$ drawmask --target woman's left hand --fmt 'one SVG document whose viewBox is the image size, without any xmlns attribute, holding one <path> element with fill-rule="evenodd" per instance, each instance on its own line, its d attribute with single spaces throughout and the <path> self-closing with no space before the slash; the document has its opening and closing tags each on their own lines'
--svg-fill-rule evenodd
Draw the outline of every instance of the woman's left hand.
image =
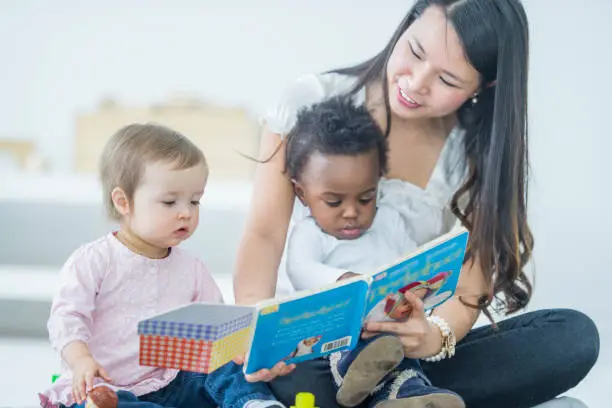
<svg viewBox="0 0 612 408">
<path fill-rule="evenodd" d="M 429 323 L 425 315 L 423 303 L 420 298 L 409 291 L 404 294 L 406 300 L 412 309 L 409 318 L 404 322 L 368 322 L 362 335 L 363 338 L 369 338 L 382 333 L 388 333 L 398 336 L 404 347 L 404 353 L 407 358 L 422 358 L 437 354 L 440 350 L 442 345 L 442 337 L 440 331 Z"/>
</svg>

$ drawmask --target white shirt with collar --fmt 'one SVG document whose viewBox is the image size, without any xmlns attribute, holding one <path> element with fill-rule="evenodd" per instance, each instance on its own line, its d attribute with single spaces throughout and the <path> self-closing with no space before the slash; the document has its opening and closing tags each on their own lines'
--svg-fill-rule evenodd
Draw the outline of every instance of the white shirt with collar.
<svg viewBox="0 0 612 408">
<path fill-rule="evenodd" d="M 368 274 L 390 264 L 415 249 L 417 245 L 408 232 L 405 221 L 399 212 L 389 205 L 381 204 L 378 208 L 372 226 L 359 238 L 351 240 L 340 240 L 324 232 L 317 224 L 313 216 L 308 216 L 299 221 L 292 230 L 289 239 L 287 250 L 287 273 L 292 285 L 295 290 L 315 289 L 334 282 L 342 275 L 348 271 L 361 274 Z"/>
</svg>

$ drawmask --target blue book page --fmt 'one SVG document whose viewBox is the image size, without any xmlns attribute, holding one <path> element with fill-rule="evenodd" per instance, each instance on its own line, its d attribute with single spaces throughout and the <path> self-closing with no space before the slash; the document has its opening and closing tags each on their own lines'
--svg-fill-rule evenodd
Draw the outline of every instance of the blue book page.
<svg viewBox="0 0 612 408">
<path fill-rule="evenodd" d="M 367 277 L 348 280 L 343 284 L 319 292 L 304 294 L 297 298 L 262 305 L 257 314 L 254 333 L 245 369 L 247 374 L 266 368 L 271 368 L 281 360 L 289 364 L 321 357 L 340 350 L 354 348 L 359 340 L 369 282 Z"/>
<path fill-rule="evenodd" d="M 462 228 L 457 232 L 450 233 L 417 250 L 416 254 L 372 275 L 373 280 L 367 298 L 365 321 L 404 321 L 410 316 L 411 308 L 404 298 L 404 292 L 409 291 L 420 297 L 426 310 L 436 307 L 450 298 L 454 295 L 463 263 L 468 240 L 468 231 Z"/>
</svg>

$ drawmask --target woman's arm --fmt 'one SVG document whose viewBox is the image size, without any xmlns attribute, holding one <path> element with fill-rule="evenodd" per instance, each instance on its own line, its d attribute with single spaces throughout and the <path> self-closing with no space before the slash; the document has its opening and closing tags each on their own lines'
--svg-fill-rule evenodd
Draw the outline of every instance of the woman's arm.
<svg viewBox="0 0 612 408">
<path fill-rule="evenodd" d="M 284 247 L 294 200 L 294 191 L 284 172 L 285 150 L 283 141 L 280 135 L 271 132 L 264 126 L 260 144 L 260 161 L 266 161 L 257 165 L 254 181 L 251 206 L 238 252 L 234 280 L 234 291 L 236 304 L 252 304 L 264 299 L 273 297 L 275 292 L 278 268 Z M 246 379 L 251 382 L 270 381 L 276 377 L 288 374 L 295 368 L 294 364 L 287 366 L 282 360 L 269 370 L 265 368 L 254 374 L 247 375 Z M 238 364 L 244 363 L 244 356 L 238 356 L 233 360 Z"/>
<path fill-rule="evenodd" d="M 238 251 L 234 281 L 234 293 L 237 304 L 251 304 L 274 296 L 277 279 L 277 272 L 285 243 L 290 217 L 293 209 L 294 195 L 292 185 L 284 173 L 285 150 L 283 141 L 280 135 L 271 132 L 265 125 L 261 139 L 259 160 L 268 162 L 257 164 L 253 187 L 252 200 L 248 218 Z"/>
<path fill-rule="evenodd" d="M 453 330 L 458 341 L 464 338 L 471 329 L 478 318 L 480 313 L 479 309 L 474 308 L 464 305 L 459 298 L 471 305 L 477 305 L 480 298 L 488 293 L 487 286 L 478 258 L 476 257 L 473 262 L 469 262 L 463 266 L 461 274 L 459 278 L 455 296 L 435 309 L 434 314 L 446 320 Z"/>
</svg>

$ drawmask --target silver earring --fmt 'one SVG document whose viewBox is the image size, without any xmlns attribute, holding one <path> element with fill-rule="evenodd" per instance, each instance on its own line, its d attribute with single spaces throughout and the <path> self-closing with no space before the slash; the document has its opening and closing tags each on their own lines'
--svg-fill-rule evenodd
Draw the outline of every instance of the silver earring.
<svg viewBox="0 0 612 408">
<path fill-rule="evenodd" d="M 473 105 L 477 104 L 478 100 L 477 95 L 478 97 L 478 94 L 474 94 L 471 100 L 472 104 Z"/>
</svg>

